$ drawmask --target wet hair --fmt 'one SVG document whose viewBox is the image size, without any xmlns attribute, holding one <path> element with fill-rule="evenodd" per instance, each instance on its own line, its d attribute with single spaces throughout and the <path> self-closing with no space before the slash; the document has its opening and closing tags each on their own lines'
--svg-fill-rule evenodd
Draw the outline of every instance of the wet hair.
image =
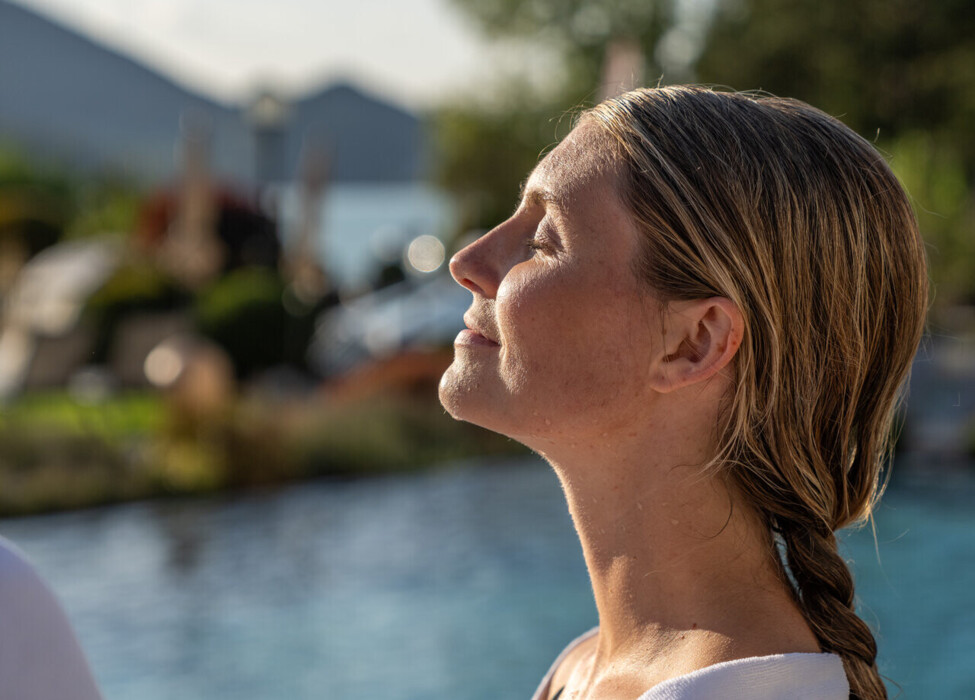
<svg viewBox="0 0 975 700">
<path fill-rule="evenodd" d="M 854 583 L 849 569 L 838 553 L 835 530 L 868 519 L 883 487 L 894 413 L 922 334 L 927 304 L 927 276 L 923 245 L 908 198 L 882 156 L 866 141 L 834 118 L 797 100 L 688 87 L 635 90 L 596 106 L 580 118 L 602 128 L 622 164 L 622 196 L 646 239 L 636 270 L 664 302 L 722 296 L 734 301 L 744 317 L 745 333 L 735 361 L 736 382 L 724 405 L 718 430 L 719 451 L 712 463 L 767 524 L 769 549 L 822 649 L 842 657 L 853 697 L 863 700 L 888 697 L 876 666 L 876 643 L 870 630 L 854 611 Z"/>
</svg>

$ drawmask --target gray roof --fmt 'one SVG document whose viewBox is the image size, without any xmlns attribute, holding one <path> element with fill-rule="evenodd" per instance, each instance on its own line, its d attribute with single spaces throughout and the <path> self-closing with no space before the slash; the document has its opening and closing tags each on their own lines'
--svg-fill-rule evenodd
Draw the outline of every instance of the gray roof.
<svg viewBox="0 0 975 700">
<path fill-rule="evenodd" d="M 151 182 L 169 178 L 176 173 L 176 149 L 182 115 L 204 115 L 212 134 L 211 154 L 214 171 L 241 182 L 255 177 L 255 145 L 253 132 L 242 105 L 227 104 L 180 86 L 144 65 L 6 0 L 0 0 L 0 142 L 14 142 L 36 156 L 48 157 L 81 169 L 108 169 Z M 313 134 L 331 156 L 331 178 L 337 181 L 401 181 L 419 178 L 424 168 L 422 124 L 414 114 L 348 85 L 339 84 L 292 101 L 283 137 L 281 170 L 288 179 L 297 171 L 304 136 Z"/>
</svg>

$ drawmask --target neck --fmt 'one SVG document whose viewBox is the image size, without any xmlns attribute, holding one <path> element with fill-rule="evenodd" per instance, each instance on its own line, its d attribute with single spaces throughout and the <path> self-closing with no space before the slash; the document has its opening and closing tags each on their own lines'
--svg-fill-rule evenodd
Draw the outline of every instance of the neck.
<svg viewBox="0 0 975 700">
<path fill-rule="evenodd" d="M 670 674 L 682 673 L 726 660 L 794 651 L 819 651 L 815 640 L 774 563 L 771 539 L 759 520 L 724 481 L 703 468 L 707 455 L 690 442 L 672 441 L 670 449 L 634 442 L 626 444 L 577 443 L 566 449 L 557 445 L 538 446 L 561 480 L 591 578 L 601 629 L 592 672 L 637 659 L 646 668 L 668 669 Z"/>
</svg>

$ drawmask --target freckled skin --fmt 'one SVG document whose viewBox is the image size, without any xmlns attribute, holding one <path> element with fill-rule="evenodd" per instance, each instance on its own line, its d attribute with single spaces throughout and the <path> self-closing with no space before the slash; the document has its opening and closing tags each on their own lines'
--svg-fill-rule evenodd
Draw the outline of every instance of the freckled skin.
<svg viewBox="0 0 975 700">
<path fill-rule="evenodd" d="M 457 346 L 455 360 L 441 381 L 440 393 L 443 404 L 454 417 L 473 422 L 541 449 L 549 442 L 569 435 L 574 441 L 630 428 L 641 402 L 654 400 L 645 379 L 659 321 L 649 288 L 631 270 L 639 250 L 639 236 L 617 194 L 617 176 L 606 154 L 608 149 L 591 128 L 582 125 L 544 159 L 529 178 L 525 198 L 513 216 L 456 255 L 451 264 L 452 275 L 473 292 L 472 314 L 499 343 L 501 347 Z M 554 201 L 536 201 L 532 194 L 546 191 Z M 527 243 L 534 238 L 542 248 L 534 251 Z"/>
</svg>

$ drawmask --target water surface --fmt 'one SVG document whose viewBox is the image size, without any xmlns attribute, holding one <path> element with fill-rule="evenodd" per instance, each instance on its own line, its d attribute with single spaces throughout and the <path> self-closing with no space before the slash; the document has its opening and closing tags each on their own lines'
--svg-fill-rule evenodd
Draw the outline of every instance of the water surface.
<svg viewBox="0 0 975 700">
<path fill-rule="evenodd" d="M 261 698 L 488 699 L 527 698 L 563 644 L 595 623 L 595 613 L 579 548 L 556 480 L 546 466 L 531 460 L 496 464 L 472 463 L 450 470 L 395 478 L 306 484 L 272 492 L 227 498 L 121 506 L 85 512 L 0 522 L 0 532 L 24 548 L 64 601 L 108 700 L 158 700 L 180 697 L 245 700 Z M 975 586 L 975 512 L 971 506 L 975 480 L 963 472 L 939 480 L 894 483 L 877 516 L 878 559 L 869 529 L 846 536 L 843 553 L 856 561 L 862 613 L 878 633 L 881 670 L 901 685 L 903 698 L 975 698 L 975 609 L 968 599 Z"/>
</svg>

